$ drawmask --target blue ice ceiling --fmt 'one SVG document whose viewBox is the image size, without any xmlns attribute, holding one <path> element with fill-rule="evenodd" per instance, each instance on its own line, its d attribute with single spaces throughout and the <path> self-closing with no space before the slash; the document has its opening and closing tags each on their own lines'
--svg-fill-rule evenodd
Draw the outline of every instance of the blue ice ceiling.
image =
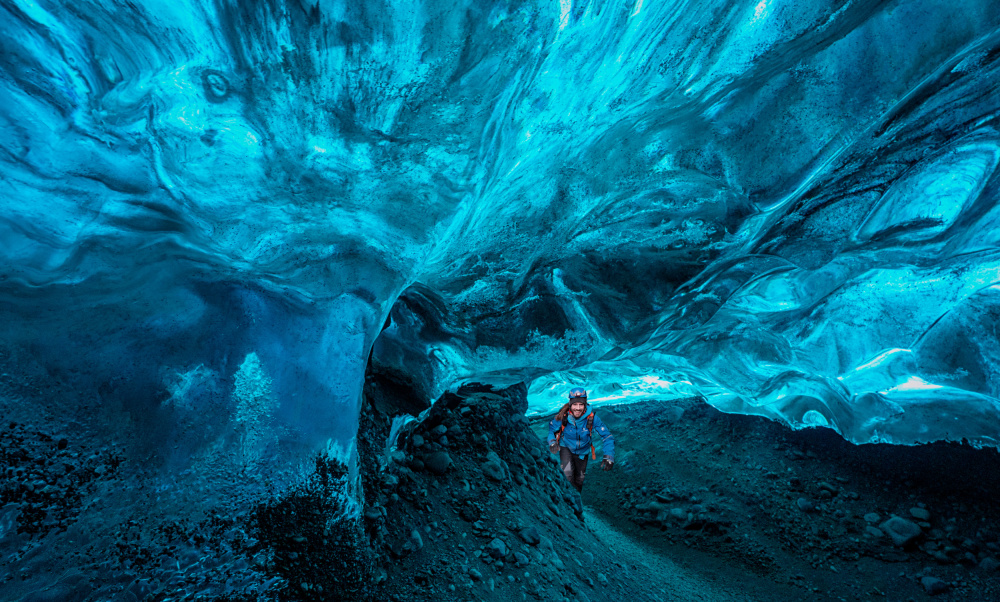
<svg viewBox="0 0 1000 602">
<path fill-rule="evenodd" d="M 841 1 L 419 2 L 203 1 L 66 2 L 0 1 L 0 199 L 0 305 L 8 411 L 73 417 L 112 439 L 137 438 L 171 469 L 226 458 L 244 468 L 293 466 L 316 448 L 349 455 L 367 361 L 405 375 L 427 399 L 460 382 L 533 382 L 534 411 L 550 409 L 564 383 L 587 384 L 607 400 L 634 395 L 701 394 L 722 410 L 765 415 L 796 426 L 829 425 L 854 442 L 962 439 L 995 447 L 1000 431 L 997 315 L 1000 311 L 998 220 L 1000 5 L 993 1 Z"/>
</svg>

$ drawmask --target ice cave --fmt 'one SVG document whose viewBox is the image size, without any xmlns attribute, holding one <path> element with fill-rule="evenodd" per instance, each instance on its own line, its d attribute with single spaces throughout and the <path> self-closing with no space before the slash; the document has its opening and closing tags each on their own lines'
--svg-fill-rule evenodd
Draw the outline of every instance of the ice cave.
<svg viewBox="0 0 1000 602">
<path fill-rule="evenodd" d="M 983 0 L 0 0 L 0 601 L 653 600 L 1000 600 L 1000 244 L 1000 2 Z M 614 469 L 600 471 L 593 453 L 583 494 L 571 489 L 545 442 L 553 417 L 577 386 L 616 439 Z"/>
</svg>

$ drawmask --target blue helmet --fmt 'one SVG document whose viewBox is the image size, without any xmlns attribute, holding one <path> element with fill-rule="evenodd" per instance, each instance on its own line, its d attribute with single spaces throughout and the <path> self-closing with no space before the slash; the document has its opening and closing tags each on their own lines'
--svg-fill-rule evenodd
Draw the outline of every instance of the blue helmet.
<svg viewBox="0 0 1000 602">
<path fill-rule="evenodd" d="M 581 387 L 575 387 L 570 390 L 569 395 L 569 400 L 581 399 L 586 402 L 587 397 L 587 393 L 585 389 Z"/>
</svg>

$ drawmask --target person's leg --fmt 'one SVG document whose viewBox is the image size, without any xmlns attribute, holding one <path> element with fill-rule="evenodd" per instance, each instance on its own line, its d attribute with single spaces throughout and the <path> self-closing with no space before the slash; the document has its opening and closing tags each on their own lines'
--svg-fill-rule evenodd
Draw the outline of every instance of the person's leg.
<svg viewBox="0 0 1000 602">
<path fill-rule="evenodd" d="M 573 460 L 577 458 L 565 447 L 560 447 L 560 463 L 561 469 L 564 475 L 569 482 L 575 485 L 574 475 L 575 471 L 575 464 Z"/>
<path fill-rule="evenodd" d="M 577 456 L 573 455 L 573 477 L 572 481 L 574 486 L 578 491 L 582 492 L 583 483 L 589 459 L 588 455 L 581 459 Z"/>
</svg>

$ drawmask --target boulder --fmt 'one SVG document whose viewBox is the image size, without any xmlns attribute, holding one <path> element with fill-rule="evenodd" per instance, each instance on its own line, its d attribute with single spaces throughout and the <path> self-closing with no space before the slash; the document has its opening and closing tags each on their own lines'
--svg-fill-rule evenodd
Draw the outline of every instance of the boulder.
<svg viewBox="0 0 1000 602">
<path fill-rule="evenodd" d="M 920 527 L 911 521 L 897 516 L 893 516 L 879 525 L 880 530 L 887 534 L 894 544 L 898 546 L 905 546 L 917 538 L 921 533 Z"/>
</svg>

